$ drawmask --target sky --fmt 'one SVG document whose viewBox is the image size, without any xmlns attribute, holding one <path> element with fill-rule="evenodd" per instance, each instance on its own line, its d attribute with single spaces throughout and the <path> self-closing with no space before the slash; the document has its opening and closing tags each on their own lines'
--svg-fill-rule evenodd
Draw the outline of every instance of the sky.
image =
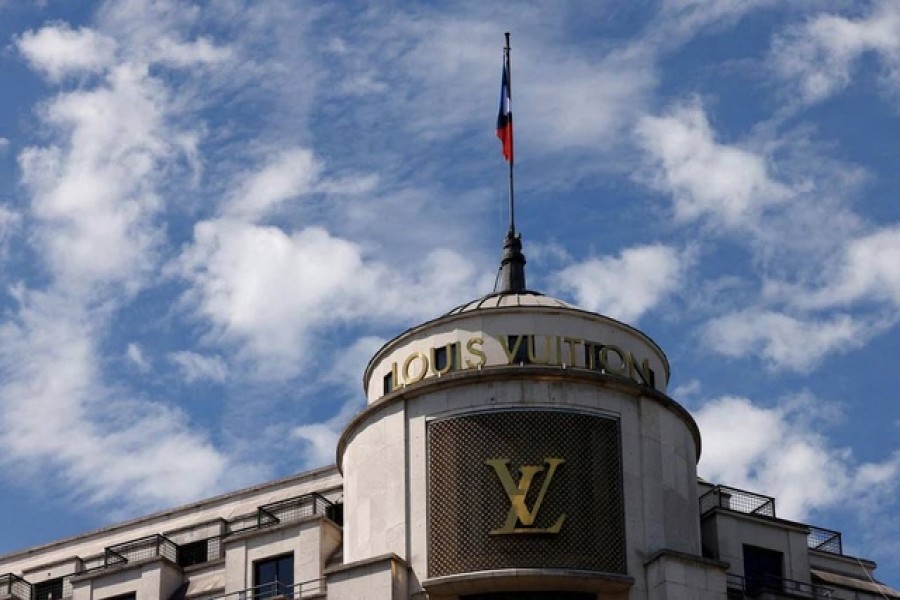
<svg viewBox="0 0 900 600">
<path fill-rule="evenodd" d="M 512 106 L 516 135 L 516 225 L 522 232 L 529 288 L 633 324 L 665 349 L 673 372 L 668 393 L 693 413 L 704 437 L 699 474 L 709 480 L 774 496 L 778 516 L 842 531 L 845 551 L 878 561 L 877 577 L 900 588 L 900 167 L 900 2 L 709 0 L 484 3 L 122 0 L 111 2 L 0 0 L 0 479 L 0 554 L 332 462 L 338 432 L 364 404 L 361 377 L 366 361 L 388 338 L 492 290 L 507 222 L 507 171 L 495 133 L 504 31 L 512 33 Z"/>
</svg>

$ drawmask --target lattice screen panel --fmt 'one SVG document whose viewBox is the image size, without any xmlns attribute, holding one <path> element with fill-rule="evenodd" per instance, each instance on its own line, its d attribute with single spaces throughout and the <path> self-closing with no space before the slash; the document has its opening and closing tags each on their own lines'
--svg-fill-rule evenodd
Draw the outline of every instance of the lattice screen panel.
<svg viewBox="0 0 900 600">
<path fill-rule="evenodd" d="M 618 420 L 585 414 L 550 411 L 498 411 L 429 422 L 429 577 L 500 568 L 566 568 L 626 574 L 624 517 L 619 430 Z M 525 495 L 524 508 L 535 517 L 531 525 L 515 520 L 516 533 L 490 533 L 508 530 L 511 501 L 498 472 L 499 463 L 485 464 L 496 459 L 507 459 L 508 483 L 524 489 L 521 467 L 532 465 L 533 477 Z M 558 522 L 561 515 L 566 515 L 557 534 L 545 532 Z M 536 515 L 534 510 L 542 487 L 546 491 Z M 552 458 L 561 459 L 548 482 Z"/>
</svg>

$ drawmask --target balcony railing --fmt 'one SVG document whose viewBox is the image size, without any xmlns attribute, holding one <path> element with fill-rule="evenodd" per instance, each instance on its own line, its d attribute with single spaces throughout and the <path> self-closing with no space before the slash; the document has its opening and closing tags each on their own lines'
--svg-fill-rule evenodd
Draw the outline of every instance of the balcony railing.
<svg viewBox="0 0 900 600">
<path fill-rule="evenodd" d="M 327 593 L 325 578 L 320 578 L 291 585 L 284 584 L 276 581 L 239 591 L 213 597 L 211 600 L 273 600 L 285 598 L 301 600 L 302 599 L 323 596 Z"/>
<path fill-rule="evenodd" d="M 774 498 L 735 488 L 720 485 L 715 487 L 700 497 L 700 510 L 701 516 L 717 507 L 731 510 L 742 513 L 775 518 L 775 502 Z"/>
<path fill-rule="evenodd" d="M 83 560 L 81 568 L 77 573 L 64 576 L 62 580 L 64 597 L 71 596 L 72 578 L 101 570 L 150 558 L 163 557 L 183 567 L 199 564 L 222 558 L 224 539 L 236 534 L 271 527 L 278 524 L 295 522 L 311 516 L 321 515 L 333 518 L 335 505 L 318 493 L 311 493 L 260 506 L 250 516 L 226 522 L 224 534 L 180 545 L 163 535 L 156 534 L 106 547 L 103 554 Z M 21 577 L 11 574 L 0 575 L 0 597 L 5 595 L 18 600 L 32 600 L 32 585 Z M 291 588 L 292 598 L 304 598 L 319 592 L 311 592 L 315 582 L 305 582 Z M 251 596 L 246 598 L 275 598 L 274 594 Z"/>
<path fill-rule="evenodd" d="M 19 600 L 32 600 L 32 585 L 22 578 L 11 573 L 0 575 L 0 596 L 7 596 Z"/>
<path fill-rule="evenodd" d="M 743 597 L 753 598 L 765 593 L 786 596 L 819 599 L 832 599 L 834 590 L 830 588 L 784 578 L 772 575 L 759 575 L 744 577 L 728 573 L 727 578 L 727 585 L 730 597 L 742 597 L 734 592 L 740 591 Z"/>
<path fill-rule="evenodd" d="M 810 532 L 807 538 L 807 544 L 809 548 L 835 554 L 842 555 L 842 541 L 840 532 L 812 526 L 809 526 Z"/>
<path fill-rule="evenodd" d="M 178 547 L 176 543 L 162 535 L 157 534 L 107 547 L 104 554 L 104 566 L 109 567 L 156 557 L 164 557 L 173 562 L 178 563 Z"/>
</svg>

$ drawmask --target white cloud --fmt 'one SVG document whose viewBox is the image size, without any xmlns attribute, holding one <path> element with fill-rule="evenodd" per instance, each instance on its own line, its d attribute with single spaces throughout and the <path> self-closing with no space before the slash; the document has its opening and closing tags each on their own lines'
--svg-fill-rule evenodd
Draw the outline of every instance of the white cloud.
<svg viewBox="0 0 900 600">
<path fill-rule="evenodd" d="M 152 368 L 152 364 L 150 362 L 145 356 L 139 344 L 135 343 L 129 343 L 126 349 L 126 357 L 140 372 L 145 373 L 149 372 Z"/>
<path fill-rule="evenodd" d="M 218 356 L 209 356 L 189 351 L 180 351 L 169 354 L 169 359 L 178 365 L 185 380 L 190 383 L 200 380 L 221 382 L 228 378 L 228 369 L 223 359 Z"/>
<path fill-rule="evenodd" d="M 870 511 L 878 505 L 870 501 L 876 498 L 892 498 L 900 484 L 900 452 L 896 452 L 881 462 L 858 463 L 848 448 L 833 447 L 819 432 L 822 425 L 819 414 L 833 412 L 833 408 L 823 401 L 808 397 L 798 397 L 769 408 L 760 406 L 745 398 L 723 397 L 708 402 L 694 415 L 702 433 L 703 451 L 698 468 L 699 474 L 707 480 L 774 496 L 778 517 L 800 520 L 806 519 L 812 510 L 849 505 Z"/>
<path fill-rule="evenodd" d="M 212 447 L 203 435 L 189 429 L 184 413 L 166 404 L 131 398 L 98 382 L 95 318 L 65 296 L 23 292 L 20 296 L 23 303 L 16 319 L 0 325 L 0 365 L 7 374 L 0 389 L 0 445 L 3 449 L 0 460 L 22 474 L 56 473 L 55 477 L 42 476 L 58 482 L 55 493 L 97 505 L 117 500 L 120 509 L 148 510 L 201 497 L 221 489 L 230 465 L 229 459 Z"/>
<path fill-rule="evenodd" d="M 821 289 L 796 295 L 795 301 L 799 306 L 826 307 L 845 306 L 859 302 L 872 301 L 887 302 L 900 307 L 900 263 L 896 260 L 900 253 L 900 227 L 889 227 L 852 240 L 842 250 L 837 267 L 828 271 L 825 283 Z"/>
<path fill-rule="evenodd" d="M 146 57 L 155 53 L 131 45 L 133 35 L 154 20 L 143 14 L 111 32 L 116 41 L 97 30 L 54 25 L 18 37 L 17 47 L 30 66 L 55 83 L 70 75 L 92 73 L 75 87 L 65 87 L 35 109 L 44 145 L 25 147 L 18 156 L 28 203 L 22 216 L 28 219 L 30 249 L 42 268 L 41 277 L 28 279 L 11 292 L 19 307 L 10 307 L 0 328 L 0 370 L 7 374 L 0 384 L 0 461 L 40 480 L 59 482 L 53 493 L 90 505 L 103 505 L 121 516 L 209 496 L 228 485 L 260 477 L 238 460 L 217 449 L 202 432 L 191 428 L 189 416 L 163 399 L 154 399 L 108 383 L 104 371 L 109 363 L 102 350 L 111 346 L 111 322 L 159 268 L 157 251 L 163 239 L 164 189 L 179 186 L 180 161 L 193 162 L 201 123 L 182 119 L 187 105 L 174 88 L 179 78 L 157 78 Z M 194 47 L 170 47 L 169 67 L 178 61 L 170 56 L 194 53 L 197 61 L 214 60 L 212 46 L 201 40 Z M 139 345 L 131 343 L 124 357 L 139 369 L 151 368 Z"/>
<path fill-rule="evenodd" d="M 875 331 L 873 327 L 848 315 L 841 315 L 828 319 L 818 319 L 814 317 L 800 318 L 773 311 L 753 309 L 747 309 L 710 320 L 704 327 L 702 333 L 704 340 L 711 350 L 730 357 L 755 356 L 765 361 L 769 368 L 776 370 L 808 371 L 817 366 L 824 357 L 831 353 L 849 352 L 862 346 Z"/>
<path fill-rule="evenodd" d="M 139 280 L 157 241 L 158 234 L 150 216 L 161 208 L 155 188 L 165 180 L 160 161 L 174 158 L 179 152 L 168 143 L 174 134 L 166 125 L 167 100 L 165 91 L 141 69 L 120 65 L 111 71 L 108 82 L 92 90 L 61 94 L 46 105 L 42 112 L 43 120 L 59 134 L 58 142 L 47 147 L 27 147 L 20 156 L 23 180 L 31 193 L 32 213 L 41 223 L 36 235 L 47 260 L 62 284 L 89 287 L 97 283 Z"/>
<path fill-rule="evenodd" d="M 242 345 L 247 357 L 257 361 L 262 373 L 274 377 L 296 373 L 302 366 L 302 358 L 314 356 L 321 342 L 311 335 L 324 326 L 388 319 L 395 322 L 435 315 L 439 308 L 449 309 L 454 301 L 474 296 L 472 266 L 456 252 L 443 249 L 432 250 L 407 274 L 398 274 L 379 261 L 366 259 L 360 245 L 332 235 L 321 227 L 310 227 L 291 233 L 276 227 L 265 227 L 228 219 L 197 223 L 194 243 L 182 256 L 179 264 L 180 272 L 193 286 L 187 297 L 196 307 L 198 313 L 213 325 L 214 335 Z"/>
<path fill-rule="evenodd" d="M 321 170 L 321 165 L 312 152 L 306 149 L 295 148 L 281 151 L 257 172 L 250 174 L 240 191 L 232 198 L 223 211 L 226 215 L 253 220 L 263 216 L 283 202 L 312 190 Z"/>
<path fill-rule="evenodd" d="M 765 207 L 783 201 L 790 191 L 785 186 L 773 179 L 765 157 L 742 148 L 718 143 L 702 108 L 697 102 L 676 105 L 665 117 L 643 117 L 635 128 L 639 143 L 647 153 L 650 163 L 646 177 L 654 188 L 673 197 L 676 219 L 686 222 L 708 217 L 714 224 L 732 228 L 743 228 L 753 225 Z"/>
<path fill-rule="evenodd" d="M 894 2 L 882 1 L 875 3 L 869 15 L 856 19 L 826 14 L 816 16 L 800 26 L 792 27 L 783 35 L 774 40 L 771 52 L 774 68 L 783 81 L 797 90 L 802 100 L 808 103 L 820 101 L 844 89 L 851 81 L 854 64 L 867 52 L 875 53 L 882 61 L 888 78 L 893 85 L 900 84 L 900 7 Z"/>
<path fill-rule="evenodd" d="M 334 427 L 324 424 L 309 424 L 296 427 L 293 431 L 293 436 L 304 441 L 308 454 L 302 457 L 304 464 L 311 468 L 335 463 L 335 454 L 339 433 Z"/>
<path fill-rule="evenodd" d="M 555 285 L 565 292 L 573 292 L 578 306 L 627 322 L 635 321 L 681 287 L 686 269 L 691 261 L 688 255 L 668 246 L 657 244 L 626 249 L 617 257 L 592 258 L 566 267 L 553 277 Z"/>
<path fill-rule="evenodd" d="M 83 27 L 75 31 L 67 24 L 47 25 L 36 31 L 28 31 L 17 38 L 16 45 L 33 69 L 43 72 L 52 81 L 57 81 L 68 75 L 89 72 L 99 72 L 111 66 L 115 60 L 116 44 L 114 40 L 96 31 Z"/>
</svg>

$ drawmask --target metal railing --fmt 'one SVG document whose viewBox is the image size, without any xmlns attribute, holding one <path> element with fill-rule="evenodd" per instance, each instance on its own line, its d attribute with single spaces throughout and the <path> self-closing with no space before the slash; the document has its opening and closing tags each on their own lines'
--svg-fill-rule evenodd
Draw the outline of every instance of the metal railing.
<svg viewBox="0 0 900 600">
<path fill-rule="evenodd" d="M 727 573 L 727 587 L 729 591 L 729 597 L 733 597 L 735 591 L 740 590 L 744 597 L 755 597 L 765 593 L 784 594 L 799 597 L 818 599 L 832 599 L 834 590 L 830 588 L 771 575 L 757 575 L 745 577 Z"/>
<path fill-rule="evenodd" d="M 8 573 L 0 576 L 0 596 L 8 596 L 17 600 L 32 600 L 32 585 L 22 578 L 12 573 Z"/>
<path fill-rule="evenodd" d="M 177 564 L 178 560 L 178 546 L 171 540 L 161 534 L 155 534 L 146 537 L 126 542 L 105 548 L 104 559 L 104 566 L 109 567 L 156 557 L 164 557 Z"/>
<path fill-rule="evenodd" d="M 711 510 L 718 507 L 742 513 L 775 518 L 775 498 L 735 488 L 718 485 L 699 498 L 701 516 L 705 514 Z"/>
<path fill-rule="evenodd" d="M 809 526 L 810 531 L 807 538 L 807 544 L 809 548 L 835 554 L 842 555 L 842 541 L 840 532 L 812 526 Z"/>
<path fill-rule="evenodd" d="M 225 533 L 193 542 L 180 545 L 163 535 L 156 534 L 106 547 L 103 554 L 83 560 L 77 573 L 62 577 L 63 597 L 71 597 L 73 577 L 150 558 L 163 557 L 182 567 L 200 564 L 221 558 L 223 554 L 223 541 L 229 536 L 244 532 L 266 528 L 282 523 L 290 523 L 309 517 L 319 515 L 331 517 L 334 504 L 318 493 L 310 493 L 257 507 L 256 513 L 245 517 L 225 522 Z M 11 573 L 0 576 L 0 596 L 6 595 L 19 600 L 33 600 L 32 584 Z M 293 598 L 302 598 L 314 593 L 307 591 L 316 580 L 292 586 Z M 248 596 L 262 598 L 276 597 L 271 594 L 267 596 Z"/>
<path fill-rule="evenodd" d="M 288 598 L 293 599 L 309 598 L 326 594 L 326 583 L 324 577 L 291 585 L 281 583 L 277 581 L 268 583 L 238 591 L 213 597 L 211 600 L 255 600 Z"/>
<path fill-rule="evenodd" d="M 325 515 L 332 503 L 316 492 L 288 499 L 258 507 L 258 527 L 270 526 L 279 523 L 291 522 L 319 514 Z"/>
</svg>

